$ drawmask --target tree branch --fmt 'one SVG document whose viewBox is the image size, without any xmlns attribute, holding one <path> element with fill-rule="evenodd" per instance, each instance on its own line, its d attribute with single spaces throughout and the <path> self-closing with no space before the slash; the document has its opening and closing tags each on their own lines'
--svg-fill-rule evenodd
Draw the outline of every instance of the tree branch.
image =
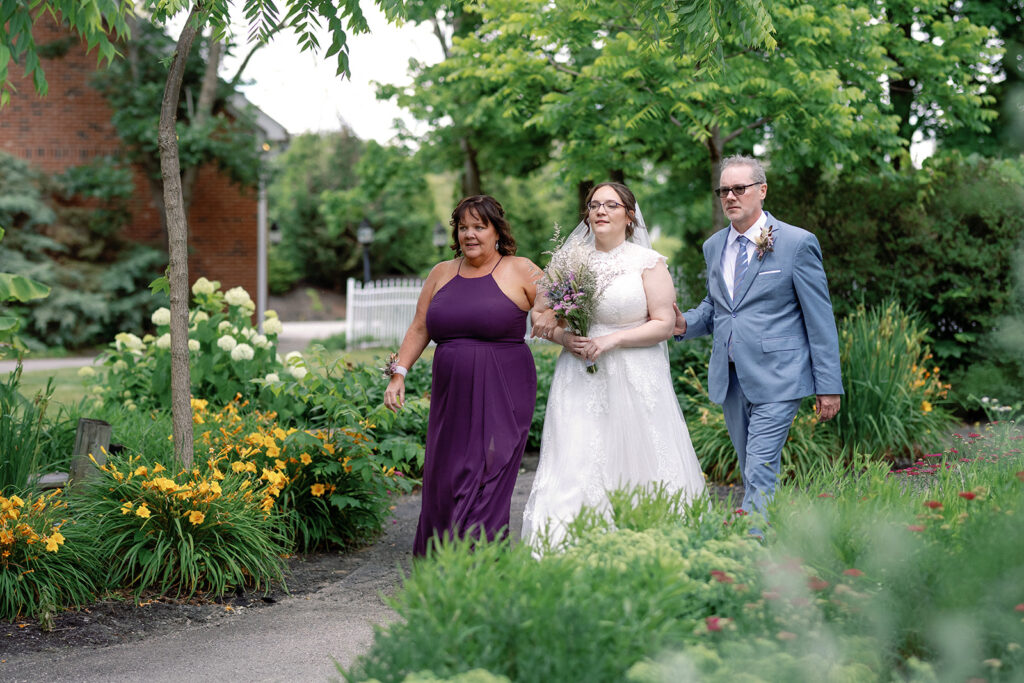
<svg viewBox="0 0 1024 683">
<path fill-rule="evenodd" d="M 744 132 L 760 127 L 771 121 L 772 117 L 768 116 L 764 116 L 759 119 L 731 132 L 722 139 L 722 143 L 723 147 Z"/>
</svg>

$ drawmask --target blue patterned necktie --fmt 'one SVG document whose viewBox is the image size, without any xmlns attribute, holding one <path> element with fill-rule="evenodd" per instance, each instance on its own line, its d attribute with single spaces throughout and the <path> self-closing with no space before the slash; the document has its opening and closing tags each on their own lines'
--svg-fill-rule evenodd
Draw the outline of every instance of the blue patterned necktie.
<svg viewBox="0 0 1024 683">
<path fill-rule="evenodd" d="M 734 272 L 733 289 L 733 301 L 735 301 L 748 266 L 747 248 L 745 244 L 749 241 L 745 236 L 741 235 L 735 240 L 739 248 L 736 256 Z"/>
</svg>

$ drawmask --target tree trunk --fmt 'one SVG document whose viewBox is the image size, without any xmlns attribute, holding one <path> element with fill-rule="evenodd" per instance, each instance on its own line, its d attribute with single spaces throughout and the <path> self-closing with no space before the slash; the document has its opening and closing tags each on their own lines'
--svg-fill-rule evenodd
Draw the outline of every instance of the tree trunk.
<svg viewBox="0 0 1024 683">
<path fill-rule="evenodd" d="M 468 139 L 464 137 L 460 139 L 460 146 L 465 156 L 462 178 L 462 193 L 463 197 L 478 195 L 482 194 L 482 190 L 479 169 L 477 161 L 477 152 Z"/>
<path fill-rule="evenodd" d="M 203 3 L 198 1 L 191 11 L 179 38 L 170 66 L 162 102 L 158 136 L 168 237 L 170 298 L 171 372 L 171 402 L 174 450 L 176 458 L 186 467 L 191 467 L 193 452 L 193 419 L 190 401 L 190 380 L 189 353 L 187 345 L 189 291 L 187 235 L 187 218 L 184 207 L 176 129 L 177 109 L 187 58 L 198 29 L 198 16 L 203 12 Z"/>
<path fill-rule="evenodd" d="M 711 134 L 706 143 L 709 152 L 711 189 L 718 187 L 720 180 L 720 167 L 724 151 L 724 143 L 718 127 L 714 126 L 710 129 Z M 725 216 L 719 198 L 712 193 L 712 225 L 706 234 L 710 234 L 725 226 Z"/>
<path fill-rule="evenodd" d="M 190 125 L 200 129 L 209 121 L 215 101 L 218 82 L 218 74 L 223 48 L 222 43 L 216 39 L 216 31 L 211 32 L 209 52 L 200 93 L 193 118 Z M 185 212 L 187 216 L 191 206 L 199 167 L 193 164 L 184 171 L 182 182 L 182 192 Z"/>
</svg>

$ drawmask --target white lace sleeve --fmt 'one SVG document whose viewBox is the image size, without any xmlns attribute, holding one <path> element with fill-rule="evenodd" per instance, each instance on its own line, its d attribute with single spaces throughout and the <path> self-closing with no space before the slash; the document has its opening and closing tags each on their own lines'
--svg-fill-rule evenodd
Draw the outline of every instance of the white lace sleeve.
<svg viewBox="0 0 1024 683">
<path fill-rule="evenodd" d="M 637 260 L 640 270 L 643 271 L 655 267 L 659 262 L 667 264 L 667 258 L 656 251 L 652 249 L 642 248 L 637 251 Z"/>
</svg>

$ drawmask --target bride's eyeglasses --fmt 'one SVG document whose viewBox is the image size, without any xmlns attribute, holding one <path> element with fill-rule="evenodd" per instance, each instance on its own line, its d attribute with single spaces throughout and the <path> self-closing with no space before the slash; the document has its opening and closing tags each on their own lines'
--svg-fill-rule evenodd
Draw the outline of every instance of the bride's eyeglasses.
<svg viewBox="0 0 1024 683">
<path fill-rule="evenodd" d="M 612 212 L 625 205 L 615 201 L 597 202 L 599 201 L 591 201 L 587 206 L 588 210 L 593 213 L 599 210 L 603 205 L 608 213 Z"/>
</svg>

